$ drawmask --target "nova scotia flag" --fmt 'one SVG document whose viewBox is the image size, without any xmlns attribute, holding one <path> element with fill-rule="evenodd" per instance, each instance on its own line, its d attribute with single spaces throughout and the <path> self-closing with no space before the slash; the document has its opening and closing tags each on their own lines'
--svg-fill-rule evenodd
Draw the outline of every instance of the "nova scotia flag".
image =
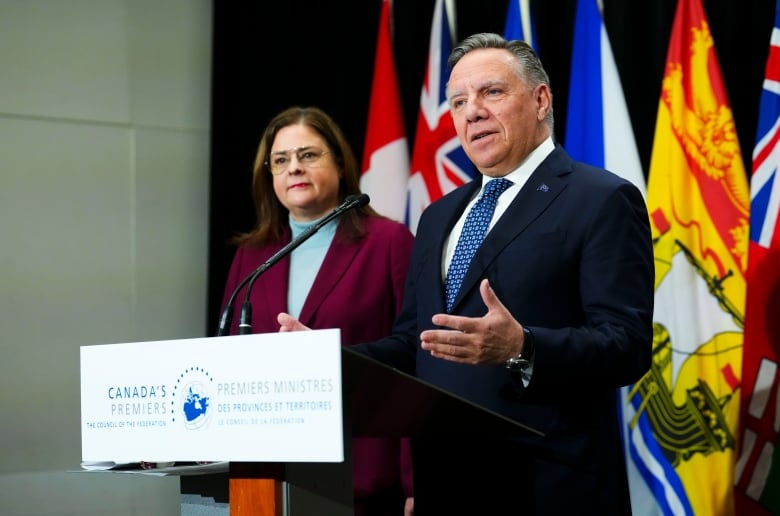
<svg viewBox="0 0 780 516">
<path fill-rule="evenodd" d="M 597 0 L 578 0 L 574 32 L 565 140 L 565 148 L 574 159 L 607 169 L 634 183 L 646 198 L 646 185 L 616 65 Z M 633 412 L 627 401 L 628 386 L 618 392 L 622 412 L 617 423 L 621 426 L 625 449 L 633 512 L 637 515 L 658 514 L 657 501 L 645 486 L 641 470 L 649 466 L 632 454 L 628 445 L 627 426 Z"/>
<path fill-rule="evenodd" d="M 574 33 L 566 130 L 564 145 L 574 159 L 605 168 L 631 181 L 646 195 L 646 185 L 622 88 L 606 30 L 596 0 L 578 0 Z"/>
<path fill-rule="evenodd" d="M 535 33 L 533 20 L 530 11 L 530 0 L 510 0 L 509 2 L 504 34 L 505 39 L 510 40 L 522 40 L 529 44 L 533 49 L 538 51 L 535 38 Z"/>
</svg>

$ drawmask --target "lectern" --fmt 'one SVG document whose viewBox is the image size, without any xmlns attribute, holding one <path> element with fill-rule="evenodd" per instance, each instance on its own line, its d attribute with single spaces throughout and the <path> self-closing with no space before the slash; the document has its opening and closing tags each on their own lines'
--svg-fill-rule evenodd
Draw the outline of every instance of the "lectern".
<svg viewBox="0 0 780 516">
<path fill-rule="evenodd" d="M 341 351 L 342 365 L 343 410 L 345 422 L 345 450 L 349 449 L 349 435 L 356 437 L 399 437 L 446 433 L 452 435 L 453 429 L 462 434 L 500 436 L 505 437 L 542 434 L 533 429 L 390 367 L 345 346 Z M 351 465 L 349 459 L 340 464 L 231 463 L 229 477 L 230 516 L 285 516 L 286 503 L 282 496 L 282 483 L 287 482 L 351 510 L 351 481 L 343 482 L 351 477 Z M 292 516 L 296 516 L 295 501 L 290 502 Z"/>
<path fill-rule="evenodd" d="M 408 437 L 459 433 L 507 437 L 539 434 L 532 429 L 340 345 L 340 331 L 334 329 L 309 331 L 81 347 L 82 461 L 140 462 L 197 461 L 229 462 L 229 471 L 210 478 L 181 477 L 182 493 L 194 488 L 227 492 L 231 516 L 302 516 L 315 512 L 323 516 L 339 516 L 352 514 L 351 437 Z"/>
</svg>

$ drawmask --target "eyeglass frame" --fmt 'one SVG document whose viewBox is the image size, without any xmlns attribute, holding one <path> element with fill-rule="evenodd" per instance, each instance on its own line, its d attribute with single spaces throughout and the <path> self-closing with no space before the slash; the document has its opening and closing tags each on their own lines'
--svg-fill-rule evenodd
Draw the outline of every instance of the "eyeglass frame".
<svg viewBox="0 0 780 516">
<path fill-rule="evenodd" d="M 292 162 L 292 154 L 294 154 L 297 161 L 301 164 L 308 167 L 317 167 L 320 159 L 327 154 L 332 154 L 332 151 L 328 150 L 323 150 L 315 145 L 305 145 L 273 152 L 270 153 L 268 158 L 263 163 L 272 175 L 277 176 L 281 175 L 288 171 Z M 272 157 L 283 155 L 290 160 L 283 169 L 277 172 L 273 171 L 275 167 L 272 163 Z M 305 151 L 309 151 L 313 152 L 317 151 L 321 152 L 318 156 L 314 157 L 310 163 L 306 163 L 301 157 L 301 153 Z"/>
</svg>

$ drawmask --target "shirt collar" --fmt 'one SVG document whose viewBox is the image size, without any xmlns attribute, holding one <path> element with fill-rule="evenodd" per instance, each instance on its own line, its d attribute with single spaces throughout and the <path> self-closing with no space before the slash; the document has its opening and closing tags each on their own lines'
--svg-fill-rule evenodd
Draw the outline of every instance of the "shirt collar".
<svg viewBox="0 0 780 516">
<path fill-rule="evenodd" d="M 518 187 L 522 187 L 530 177 L 530 176 L 544 160 L 555 148 L 555 144 L 551 136 L 545 139 L 541 144 L 534 149 L 518 167 L 504 177 L 510 180 Z M 483 189 L 487 181 L 494 179 L 487 176 L 483 176 L 482 185 Z"/>
</svg>

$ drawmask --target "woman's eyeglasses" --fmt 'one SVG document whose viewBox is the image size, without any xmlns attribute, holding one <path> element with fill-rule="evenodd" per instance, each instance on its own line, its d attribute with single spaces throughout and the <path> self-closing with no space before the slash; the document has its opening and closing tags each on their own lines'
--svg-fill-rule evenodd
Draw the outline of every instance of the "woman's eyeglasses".
<svg viewBox="0 0 780 516">
<path fill-rule="evenodd" d="M 316 167 L 320 165 L 322 159 L 325 155 L 330 154 L 330 151 L 326 151 L 316 147 L 310 146 L 303 146 L 281 151 L 273 152 L 265 163 L 273 175 L 279 175 L 287 171 L 290 167 L 292 160 L 293 154 L 300 165 L 308 167 Z"/>
</svg>

